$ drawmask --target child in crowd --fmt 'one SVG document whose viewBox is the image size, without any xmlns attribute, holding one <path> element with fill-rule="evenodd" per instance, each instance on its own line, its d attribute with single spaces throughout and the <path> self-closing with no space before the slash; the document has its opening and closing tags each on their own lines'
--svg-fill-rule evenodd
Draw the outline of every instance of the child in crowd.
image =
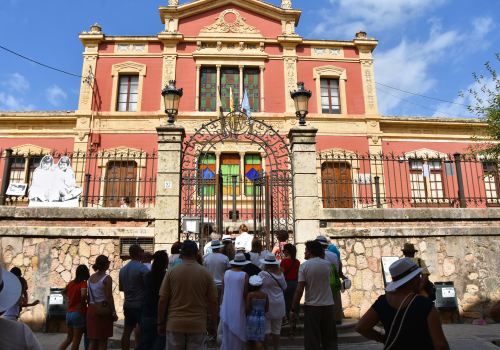
<svg viewBox="0 0 500 350">
<path fill-rule="evenodd" d="M 246 305 L 247 322 L 246 327 L 246 336 L 252 350 L 261 350 L 265 338 L 266 326 L 266 312 L 268 312 L 269 306 L 269 301 L 266 293 L 265 293 L 260 290 L 262 285 L 262 278 L 256 275 L 249 278 L 251 293 L 247 294 Z"/>
</svg>

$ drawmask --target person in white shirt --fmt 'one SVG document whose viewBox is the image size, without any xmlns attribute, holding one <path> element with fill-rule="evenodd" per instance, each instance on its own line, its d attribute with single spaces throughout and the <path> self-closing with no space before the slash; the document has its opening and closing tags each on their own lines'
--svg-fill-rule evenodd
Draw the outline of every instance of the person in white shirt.
<svg viewBox="0 0 500 350">
<path fill-rule="evenodd" d="M 304 348 L 307 350 L 319 350 L 321 345 L 324 350 L 338 350 L 338 337 L 335 323 L 334 302 L 330 286 L 330 277 L 332 274 L 332 268 L 330 262 L 320 258 L 323 254 L 323 246 L 317 241 L 308 241 L 305 245 L 305 258 L 307 261 L 301 264 L 299 268 L 298 279 L 298 284 L 292 305 L 290 317 L 295 319 L 296 315 L 296 311 L 305 290 L 305 294 L 304 311 L 305 315 L 304 340 Z"/>
<path fill-rule="evenodd" d="M 0 349 L 19 350 L 23 350 L 27 349 L 34 350 L 42 350 L 41 346 L 31 330 L 23 323 L 1 318 L 0 319 Z M 21 284 L 17 276 L 5 270 L 0 265 L 0 316 L 6 310 L 13 306 L 19 299 L 22 295 L 22 289 Z"/>
<path fill-rule="evenodd" d="M 248 229 L 247 225 L 243 224 L 241 224 L 239 228 L 240 235 L 236 238 L 235 242 L 235 246 L 238 247 L 245 247 L 245 252 L 248 253 L 252 250 L 252 241 L 254 237 L 248 233 Z"/>
<path fill-rule="evenodd" d="M 218 304 L 220 307 L 220 300 L 222 289 L 222 281 L 224 274 L 227 270 L 231 269 L 230 261 L 226 255 L 221 254 L 221 249 L 225 245 L 220 243 L 219 239 L 213 239 L 211 242 L 211 246 L 212 254 L 206 255 L 203 262 L 203 266 L 207 268 L 211 272 L 215 282 L 217 288 L 218 298 Z"/>
<path fill-rule="evenodd" d="M 315 240 L 322 244 L 325 254 L 325 258 L 323 258 L 331 263 L 329 264 L 335 265 L 339 276 L 342 282 L 346 278 L 342 271 L 342 265 L 339 260 L 337 255 L 329 250 L 328 247 L 329 245 L 327 237 L 323 236 L 318 236 Z M 332 292 L 335 305 L 334 303 L 335 318 L 338 325 L 342 324 L 343 315 L 341 295 L 340 291 Z"/>
</svg>

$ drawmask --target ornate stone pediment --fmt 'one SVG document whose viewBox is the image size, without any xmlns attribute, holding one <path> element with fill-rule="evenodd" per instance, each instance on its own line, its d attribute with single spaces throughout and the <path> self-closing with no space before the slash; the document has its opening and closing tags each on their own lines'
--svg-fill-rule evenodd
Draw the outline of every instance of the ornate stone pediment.
<svg viewBox="0 0 500 350">
<path fill-rule="evenodd" d="M 146 66 L 147 65 L 130 61 L 129 61 L 127 62 L 120 63 L 112 66 L 112 76 L 116 76 L 120 74 L 134 73 L 138 73 L 140 75 L 145 76 L 146 74 Z"/>
<path fill-rule="evenodd" d="M 106 167 L 109 161 L 135 161 L 138 167 L 145 167 L 146 165 L 147 151 L 121 146 L 116 148 L 103 150 L 99 152 L 98 157 L 103 160 L 99 162 L 99 167 Z"/>
<path fill-rule="evenodd" d="M 212 25 L 206 26 L 199 33 L 226 33 L 251 34 L 260 34 L 260 32 L 257 28 L 250 26 L 243 21 L 247 20 L 241 16 L 237 11 L 232 9 L 229 9 L 222 12 L 219 16 L 215 18 L 216 22 Z M 228 23 L 225 19 L 227 14 L 232 14 L 236 16 L 236 20 L 232 23 Z"/>
<path fill-rule="evenodd" d="M 346 69 L 338 67 L 331 65 L 327 65 L 329 66 L 323 66 L 314 68 L 314 79 L 317 79 L 323 77 L 333 77 L 338 78 L 342 80 L 346 80 L 347 79 L 346 74 Z"/>
<path fill-rule="evenodd" d="M 10 148 L 13 150 L 12 154 L 13 156 L 20 155 L 26 156 L 31 155 L 44 155 L 51 154 L 51 150 L 43 147 L 37 146 L 30 144 L 27 144 L 19 146 Z M 4 155 L 5 157 L 5 153 L 4 151 Z"/>
<path fill-rule="evenodd" d="M 322 163 L 329 162 L 333 163 L 337 162 L 350 164 L 351 168 L 356 169 L 360 169 L 359 156 L 356 152 L 338 148 L 332 148 L 330 149 L 322 150 L 316 152 L 317 156 L 320 156 L 321 160 L 317 159 L 317 169 L 321 168 Z"/>
<path fill-rule="evenodd" d="M 437 159 L 435 158 L 444 159 L 448 159 L 448 158 L 447 154 L 440 152 L 424 148 L 421 149 L 409 152 L 405 152 L 404 155 L 405 160 L 416 159 L 414 158 L 429 159 Z"/>
</svg>

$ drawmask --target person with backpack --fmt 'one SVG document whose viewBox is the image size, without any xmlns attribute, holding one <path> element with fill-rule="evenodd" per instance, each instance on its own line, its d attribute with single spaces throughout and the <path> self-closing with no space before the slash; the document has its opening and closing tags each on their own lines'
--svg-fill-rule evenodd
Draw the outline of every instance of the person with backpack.
<svg viewBox="0 0 500 350">
<path fill-rule="evenodd" d="M 342 281 L 345 277 L 341 270 L 341 266 L 340 261 L 336 254 L 332 252 L 328 249 L 329 245 L 326 236 L 318 236 L 316 239 L 322 246 L 324 250 L 324 259 L 330 263 L 332 267 L 332 274 L 330 277 L 330 287 L 334 301 L 334 309 L 335 315 L 336 325 L 342 324 L 343 315 L 341 295 Z"/>
<path fill-rule="evenodd" d="M 422 271 L 422 277 L 420 295 L 428 298 L 432 301 L 436 301 L 436 292 L 435 287 L 433 283 L 429 281 L 429 277 L 430 273 L 426 266 L 425 261 L 419 258 L 415 258 L 415 253 L 419 251 L 415 249 L 414 244 L 409 243 L 405 243 L 402 251 L 405 257 L 409 258 L 420 268 L 424 268 Z"/>
</svg>

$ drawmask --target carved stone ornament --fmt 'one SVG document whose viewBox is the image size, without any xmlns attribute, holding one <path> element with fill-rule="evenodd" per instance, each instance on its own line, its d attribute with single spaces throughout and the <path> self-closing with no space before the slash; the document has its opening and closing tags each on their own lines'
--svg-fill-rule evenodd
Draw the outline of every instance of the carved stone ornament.
<svg viewBox="0 0 500 350">
<path fill-rule="evenodd" d="M 179 0 L 169 0 L 169 6 L 175 6 L 179 5 Z"/>
<path fill-rule="evenodd" d="M 281 8 L 287 9 L 291 9 L 292 7 L 291 1 L 289 0 L 282 0 L 281 3 Z"/>
<path fill-rule="evenodd" d="M 217 51 L 221 51 L 222 49 L 222 43 L 223 42 L 219 41 L 217 43 Z"/>
<path fill-rule="evenodd" d="M 359 39 L 366 39 L 367 37 L 367 33 L 365 31 L 361 30 L 359 30 L 356 34 L 356 38 Z"/>
<path fill-rule="evenodd" d="M 78 139 L 81 141 L 85 140 L 84 139 L 87 134 L 86 132 L 78 132 Z"/>
<path fill-rule="evenodd" d="M 228 32 L 244 34 L 260 34 L 260 31 L 254 27 L 250 26 L 245 23 L 246 19 L 242 17 L 238 12 L 232 9 L 229 9 L 222 12 L 219 16 L 215 18 L 216 22 L 212 25 L 206 26 L 201 31 L 201 33 L 228 33 Z M 227 23 L 225 20 L 225 16 L 230 13 L 236 15 L 236 20 L 232 23 Z"/>
<path fill-rule="evenodd" d="M 371 122 L 370 120 L 370 124 L 372 127 L 376 127 L 377 126 L 377 122 L 373 120 Z"/>
<path fill-rule="evenodd" d="M 263 52 L 265 51 L 265 46 L 264 42 L 260 42 L 260 51 Z"/>
<path fill-rule="evenodd" d="M 372 140 L 374 144 L 378 144 L 379 138 L 378 136 L 374 135 L 373 137 L 372 135 Z"/>
<path fill-rule="evenodd" d="M 96 22 L 94 25 L 90 26 L 91 32 L 92 33 L 100 33 L 102 29 L 101 26 L 99 26 Z"/>
<path fill-rule="evenodd" d="M 244 42 L 239 42 L 239 49 L 240 51 L 244 51 Z"/>
<path fill-rule="evenodd" d="M 202 48 L 202 42 L 201 41 L 197 41 L 197 51 L 200 51 Z"/>
</svg>

